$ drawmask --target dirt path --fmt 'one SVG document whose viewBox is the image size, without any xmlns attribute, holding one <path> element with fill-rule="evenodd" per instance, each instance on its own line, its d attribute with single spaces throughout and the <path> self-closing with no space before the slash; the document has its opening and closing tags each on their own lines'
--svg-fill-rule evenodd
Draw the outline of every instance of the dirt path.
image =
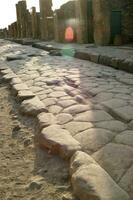
<svg viewBox="0 0 133 200">
<path fill-rule="evenodd" d="M 17 104 L 15 100 L 11 96 L 8 89 L 6 85 L 4 85 L 0 78 L 0 199 L 3 200 L 57 200 L 61 200 L 63 195 L 69 196 L 71 194 L 70 190 L 70 186 L 68 180 L 68 169 L 67 165 L 64 161 L 57 157 L 49 154 L 34 147 L 34 134 L 35 122 L 19 115 L 17 112 Z"/>
</svg>

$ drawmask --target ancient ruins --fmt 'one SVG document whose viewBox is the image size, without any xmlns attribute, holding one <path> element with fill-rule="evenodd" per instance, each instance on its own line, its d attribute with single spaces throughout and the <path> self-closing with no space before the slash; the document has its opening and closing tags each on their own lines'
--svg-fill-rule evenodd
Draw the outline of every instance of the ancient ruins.
<svg viewBox="0 0 133 200">
<path fill-rule="evenodd" d="M 26 0 L 21 0 L 16 5 L 16 9 L 17 21 L 9 25 L 7 29 L 0 30 L 1 37 L 10 38 L 21 39 L 25 38 L 40 39 L 46 41 L 53 40 L 57 42 L 66 42 L 65 37 L 65 32 L 68 26 L 73 29 L 74 35 L 72 42 L 83 43 L 94 43 L 97 45 L 101 45 L 118 44 L 125 43 L 133 41 L 133 25 L 132 21 L 133 15 L 133 4 L 132 0 L 124 1 L 126 0 L 71 0 L 64 4 L 58 9 L 53 11 L 52 8 L 52 0 L 39 0 L 40 8 L 40 12 L 36 12 L 36 8 L 34 6 L 31 10 L 31 12 L 27 9 Z"/>
</svg>

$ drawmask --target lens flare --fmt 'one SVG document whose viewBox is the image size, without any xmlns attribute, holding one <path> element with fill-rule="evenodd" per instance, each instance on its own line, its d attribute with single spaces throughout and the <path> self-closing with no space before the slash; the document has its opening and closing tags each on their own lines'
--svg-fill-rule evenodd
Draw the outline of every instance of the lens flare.
<svg viewBox="0 0 133 200">
<path fill-rule="evenodd" d="M 72 28 L 72 26 L 71 28 L 70 26 L 66 28 L 65 33 L 65 40 L 69 42 L 73 41 L 74 37 L 74 32 Z"/>
</svg>

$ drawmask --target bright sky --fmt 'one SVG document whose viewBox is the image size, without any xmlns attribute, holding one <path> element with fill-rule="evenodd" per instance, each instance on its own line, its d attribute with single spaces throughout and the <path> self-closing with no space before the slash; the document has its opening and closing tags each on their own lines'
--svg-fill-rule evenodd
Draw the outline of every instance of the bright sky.
<svg viewBox="0 0 133 200">
<path fill-rule="evenodd" d="M 0 28 L 2 28 L 6 27 L 10 24 L 16 20 L 16 11 L 15 4 L 20 0 L 1 0 L 0 7 Z M 36 6 L 38 12 L 39 10 L 39 0 L 27 0 L 27 6 L 29 10 L 32 6 Z M 63 4 L 68 1 L 70 0 L 53 0 L 53 9 L 57 9 L 58 8 Z"/>
</svg>

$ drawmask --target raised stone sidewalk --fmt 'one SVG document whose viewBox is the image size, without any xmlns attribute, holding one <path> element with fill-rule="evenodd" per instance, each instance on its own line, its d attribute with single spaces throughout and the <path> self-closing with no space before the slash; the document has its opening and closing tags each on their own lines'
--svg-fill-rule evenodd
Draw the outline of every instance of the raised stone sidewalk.
<svg viewBox="0 0 133 200">
<path fill-rule="evenodd" d="M 8 81 L 11 86 L 13 94 L 17 97 L 20 102 L 20 110 L 23 114 L 36 117 L 38 121 L 38 127 L 39 133 L 37 137 L 41 148 L 47 149 L 52 153 L 56 153 L 66 159 L 70 160 L 70 175 L 73 188 L 76 195 L 82 200 L 96 199 L 101 200 L 129 200 L 133 199 L 133 112 L 133 75 L 122 71 L 118 71 L 114 69 L 87 61 L 82 61 L 75 58 L 65 57 L 50 57 L 47 52 L 27 46 L 23 46 L 6 41 L 1 40 L 0 51 L 0 71 L 3 77 L 3 80 Z"/>
<path fill-rule="evenodd" d="M 23 40 L 15 40 L 15 42 L 26 45 L 31 45 L 34 47 L 42 49 L 51 52 L 51 54 L 59 55 L 63 55 L 63 54 L 76 57 L 77 58 L 90 61 L 96 63 L 112 67 L 116 69 L 118 69 L 126 71 L 130 73 L 133 73 L 133 45 L 121 46 L 96 46 L 92 44 L 62 44 L 54 42 L 47 42 L 25 39 Z"/>
</svg>

